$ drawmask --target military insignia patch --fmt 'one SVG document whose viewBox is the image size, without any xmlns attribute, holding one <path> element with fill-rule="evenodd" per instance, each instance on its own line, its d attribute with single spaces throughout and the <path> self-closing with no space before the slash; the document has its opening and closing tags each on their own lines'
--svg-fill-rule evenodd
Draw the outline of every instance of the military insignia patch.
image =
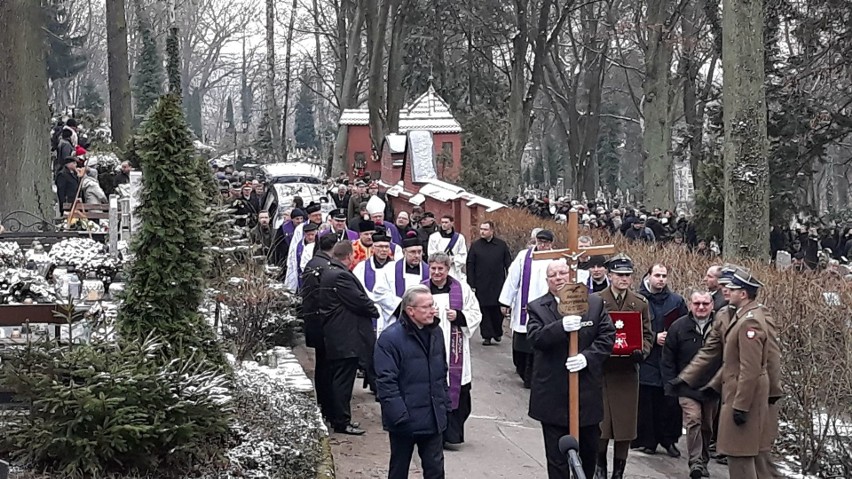
<svg viewBox="0 0 852 479">
<path fill-rule="evenodd" d="M 614 324 L 615 328 L 617 329 L 621 329 L 625 326 L 624 325 L 623 321 L 619 320 L 617 320 Z"/>
<path fill-rule="evenodd" d="M 748 339 L 754 339 L 756 335 L 756 331 L 752 329 L 748 329 L 750 330 L 747 330 L 746 335 Z"/>
</svg>

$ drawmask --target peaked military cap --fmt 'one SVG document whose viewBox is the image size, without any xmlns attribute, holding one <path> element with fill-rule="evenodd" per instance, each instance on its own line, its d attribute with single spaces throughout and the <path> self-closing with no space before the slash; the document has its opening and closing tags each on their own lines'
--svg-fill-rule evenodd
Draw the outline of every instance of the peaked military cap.
<svg viewBox="0 0 852 479">
<path fill-rule="evenodd" d="M 625 254 L 621 253 L 609 259 L 606 264 L 608 271 L 613 273 L 632 274 L 634 266 L 631 258 Z"/>
<path fill-rule="evenodd" d="M 751 289 L 756 290 L 764 285 L 747 270 L 739 267 L 733 274 L 730 281 L 730 284 L 727 285 L 728 289 Z"/>
<path fill-rule="evenodd" d="M 340 220 L 345 221 L 347 218 L 347 211 L 342 208 L 338 208 L 340 209 L 336 209 L 331 212 L 331 217 L 336 220 Z"/>
</svg>

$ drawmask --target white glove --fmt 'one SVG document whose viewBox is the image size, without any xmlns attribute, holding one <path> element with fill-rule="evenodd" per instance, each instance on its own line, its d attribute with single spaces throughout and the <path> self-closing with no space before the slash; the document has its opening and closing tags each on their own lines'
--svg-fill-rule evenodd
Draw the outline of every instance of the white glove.
<svg viewBox="0 0 852 479">
<path fill-rule="evenodd" d="M 581 322 L 582 316 L 572 315 L 562 317 L 562 323 L 564 331 L 569 333 L 574 332 L 580 330 L 582 326 Z"/>
<path fill-rule="evenodd" d="M 587 361 L 584 355 L 581 353 L 574 356 L 568 357 L 565 364 L 566 368 L 569 372 L 574 373 L 578 372 L 587 367 Z"/>
</svg>

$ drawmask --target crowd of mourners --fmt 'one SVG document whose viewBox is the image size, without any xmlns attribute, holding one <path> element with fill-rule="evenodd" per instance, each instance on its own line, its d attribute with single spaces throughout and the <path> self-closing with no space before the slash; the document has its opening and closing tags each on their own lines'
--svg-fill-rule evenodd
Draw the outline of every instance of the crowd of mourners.
<svg viewBox="0 0 852 479">
<path fill-rule="evenodd" d="M 538 217 L 564 223 L 571 208 L 577 209 L 581 225 L 585 228 L 605 230 L 611 234 L 622 234 L 628 239 L 660 244 L 681 246 L 686 250 L 710 257 L 720 256 L 723 245 L 719 238 L 705 238 L 700 236 L 695 226 L 697 220 L 682 210 L 672 211 L 642 206 L 618 205 L 609 208 L 605 202 L 591 202 L 587 203 L 561 198 L 552 201 L 545 196 L 539 197 L 528 195 L 513 198 L 510 202 L 511 207 L 524 210 Z M 822 271 L 852 279 L 852 224 L 842 225 L 833 221 L 825 222 L 818 219 L 796 220 L 792 226 L 775 225 L 770 230 L 770 250 L 772 259 L 776 259 L 779 252 L 788 254 L 789 266 L 799 271 Z"/>
</svg>

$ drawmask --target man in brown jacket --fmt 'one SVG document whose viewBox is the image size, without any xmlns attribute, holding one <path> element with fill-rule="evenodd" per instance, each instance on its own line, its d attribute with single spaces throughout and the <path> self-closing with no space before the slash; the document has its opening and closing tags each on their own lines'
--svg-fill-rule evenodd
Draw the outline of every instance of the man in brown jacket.
<svg viewBox="0 0 852 479">
<path fill-rule="evenodd" d="M 767 443 L 771 446 L 770 436 L 770 389 L 776 394 L 780 394 L 779 383 L 770 388 L 770 382 L 777 382 L 776 358 L 780 361 L 772 322 L 767 322 L 764 308 L 756 300 L 757 291 L 763 285 L 747 271 L 737 268 L 727 286 L 730 293 L 730 304 L 737 309 L 728 321 L 718 321 L 713 330 L 719 334 L 713 334 L 693 361 L 672 383 L 676 388 L 682 383 L 695 387 L 700 386 L 702 371 L 721 354 L 722 366 L 717 379 L 721 380 L 722 403 L 719 422 L 718 451 L 728 456 L 729 473 L 732 478 L 753 479 L 758 477 L 758 463 L 766 463 L 766 455 L 757 460 Z"/>
<path fill-rule="evenodd" d="M 631 441 L 636 438 L 637 432 L 639 381 L 638 364 L 650 353 L 654 339 L 649 309 L 646 298 L 632 291 L 633 281 L 633 262 L 628 256 L 620 254 L 607 261 L 606 265 L 609 272 L 609 287 L 596 294 L 603 300 L 604 308 L 608 313 L 618 311 L 639 311 L 642 319 L 642 350 L 633 352 L 631 356 L 612 356 L 604 362 L 602 387 L 603 393 L 604 418 L 601 424 L 601 436 L 595 479 L 607 479 L 607 448 L 609 440 L 614 440 L 614 454 L 612 479 L 622 479 Z"/>
</svg>

